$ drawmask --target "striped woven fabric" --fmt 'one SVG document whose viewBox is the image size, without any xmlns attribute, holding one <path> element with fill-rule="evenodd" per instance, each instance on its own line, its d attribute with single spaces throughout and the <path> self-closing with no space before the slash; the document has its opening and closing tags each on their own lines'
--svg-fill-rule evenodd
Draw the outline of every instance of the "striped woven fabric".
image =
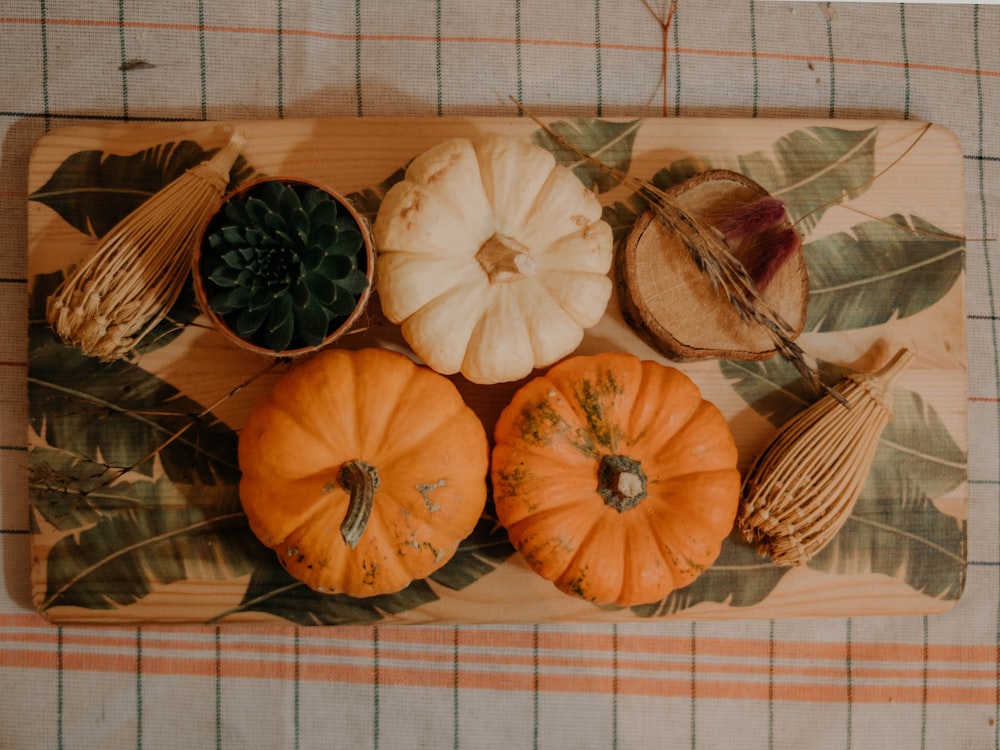
<svg viewBox="0 0 1000 750">
<path fill-rule="evenodd" d="M 317 747 L 617 748 L 638 747 L 885 748 L 1000 748 L 1000 350 L 998 224 L 1000 188 L 1000 6 L 705 0 L 680 0 L 668 28 L 664 0 L 354 2 L 191 0 L 151 3 L 9 0 L 0 6 L 0 166 L 0 538 L 3 584 L 0 594 L 0 748 Z M 203 120 L 404 116 L 513 116 L 510 95 L 544 114 L 587 117 L 867 118 L 934 122 L 955 132 L 965 172 L 968 366 L 968 558 L 964 594 L 943 614 L 890 617 L 856 616 L 713 622 L 685 618 L 611 624 L 569 623 L 316 627 L 52 625 L 36 614 L 31 603 L 28 476 L 26 193 L 28 162 L 39 137 L 68 124 Z"/>
</svg>

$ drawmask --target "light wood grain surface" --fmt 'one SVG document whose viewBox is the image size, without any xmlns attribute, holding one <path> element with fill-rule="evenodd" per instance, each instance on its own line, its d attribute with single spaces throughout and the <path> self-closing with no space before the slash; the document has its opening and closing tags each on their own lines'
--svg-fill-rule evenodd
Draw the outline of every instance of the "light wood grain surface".
<svg viewBox="0 0 1000 750">
<path fill-rule="evenodd" d="M 67 127 L 42 137 L 30 158 L 28 193 L 38 190 L 71 154 L 87 149 L 127 154 L 165 142 L 191 138 L 207 149 L 221 146 L 234 128 L 246 134 L 245 159 L 259 172 L 316 179 L 345 194 L 378 185 L 422 151 L 447 138 L 493 132 L 528 138 L 538 129 L 528 118 L 457 118 L 418 120 L 368 118 L 354 119 L 168 123 Z M 874 153 L 876 177 L 860 197 L 826 211 L 805 240 L 847 231 L 868 217 L 904 213 L 919 215 L 947 233 L 964 236 L 965 218 L 962 153 L 950 131 L 903 121 L 854 121 L 649 119 L 642 121 L 633 146 L 629 173 L 646 179 L 676 160 L 708 154 L 717 165 L 739 166 L 739 155 L 770 152 L 784 134 L 809 127 L 877 128 Z M 966 450 L 966 362 L 964 282 L 960 281 L 932 309 L 911 317 L 852 331 L 803 334 L 799 343 L 813 357 L 858 370 L 872 370 L 901 346 L 916 351 L 916 360 L 897 382 L 933 408 L 961 449 Z M 942 612 L 955 602 L 923 595 L 903 581 L 880 573 L 836 574 L 804 568 L 789 572 L 762 602 L 746 608 L 708 600 L 670 616 L 704 619 Z M 534 575 L 517 555 L 461 592 L 436 587 L 439 599 L 396 618 L 405 622 L 519 622 L 636 619 L 630 611 L 607 612 L 568 597 Z M 266 366 L 264 358 L 234 349 L 208 326 L 192 326 L 168 346 L 144 356 L 137 363 L 202 405 L 215 405 L 214 414 L 238 431 L 251 404 L 271 387 L 281 367 L 258 378 L 230 398 L 222 397 Z M 205 622 L 238 605 L 248 580 L 206 578 L 163 586 L 135 605 L 113 609 L 49 608 L 44 614 L 55 622 Z M 764 447 L 776 427 L 749 407 L 714 360 L 678 364 L 725 413 L 737 437 L 742 469 Z M 29 201 L 29 277 L 69 267 L 94 245 L 46 206 Z M 602 321 L 588 333 L 578 353 L 615 349 L 670 363 L 640 339 L 625 322 L 614 299 Z M 497 415 L 517 385 L 475 386 L 455 380 L 490 432 Z M 46 599 L 46 555 L 60 536 L 41 522 L 32 537 L 32 581 L 36 604 Z M 344 346 L 383 346 L 408 350 L 398 331 L 374 312 L 370 330 L 349 337 Z M 967 489 L 964 484 L 934 502 L 960 523 L 967 517 Z M 275 622 L 271 615 L 245 612 L 226 617 L 224 622 Z M 600 197 L 606 205 L 628 197 L 618 188 Z M 28 444 L 41 445 L 41 437 L 32 430 Z"/>
</svg>

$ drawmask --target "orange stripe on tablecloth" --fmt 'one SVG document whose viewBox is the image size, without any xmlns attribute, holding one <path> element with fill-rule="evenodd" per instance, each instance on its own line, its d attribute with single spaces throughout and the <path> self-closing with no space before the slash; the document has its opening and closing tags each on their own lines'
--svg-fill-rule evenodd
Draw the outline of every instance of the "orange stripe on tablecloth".
<svg viewBox="0 0 1000 750">
<path fill-rule="evenodd" d="M 467 650 L 476 646 L 460 633 L 457 647 L 466 649 L 462 657 L 485 664 L 528 664 L 540 661 L 551 666 L 607 666 L 613 657 L 609 638 L 601 638 L 599 643 L 587 643 L 574 633 L 548 643 L 541 637 L 536 652 L 530 639 L 519 637 L 517 631 L 495 631 L 496 638 L 483 640 L 481 652 Z M 866 643 L 851 643 L 851 658 L 857 670 L 867 663 L 896 664 L 901 669 L 926 662 L 996 665 L 996 647 L 929 644 Z M 732 660 L 762 660 L 768 649 L 768 641 L 698 638 L 694 655 L 706 669 L 716 664 L 727 670 L 745 668 L 747 664 Z M 374 658 L 375 652 L 370 637 L 353 639 L 341 637 L 336 627 L 323 631 L 302 630 L 298 651 L 300 656 Z M 667 658 L 648 660 L 653 653 L 659 657 L 682 656 L 685 662 L 691 655 L 690 639 L 653 639 L 638 649 L 628 636 L 618 636 L 617 662 L 640 668 L 660 668 L 671 663 Z M 378 653 L 427 661 L 446 661 L 452 658 L 454 638 L 449 632 L 447 637 L 401 638 L 380 634 Z M 773 644 L 773 660 L 781 662 L 812 660 L 814 666 L 824 662 L 838 664 L 846 659 L 847 647 L 843 643 L 783 642 Z M 130 648 L 135 642 L 134 630 L 117 628 L 76 628 L 69 626 L 62 629 L 63 646 Z M 181 633 L 143 628 L 144 648 L 183 653 L 216 651 L 215 642 L 202 637 L 206 631 L 193 630 L 194 638 L 182 638 Z M 10 615 L 0 629 L 4 642 L 55 644 L 56 630 L 33 616 L 22 617 L 20 627 Z M 268 639 L 237 640 L 230 631 L 223 631 L 222 649 L 232 657 L 295 653 L 292 641 Z M 430 634 L 433 629 L 413 628 L 409 631 Z M 442 648 L 437 651 L 419 647 L 436 644 Z M 286 638 L 284 631 L 274 638 Z M 258 630 L 255 635 L 271 633 Z"/>
<path fill-rule="evenodd" d="M 993 77 L 1000 77 L 1000 70 L 996 71 L 934 64 L 846 57 L 833 57 L 741 50 L 725 50 L 685 47 L 668 48 L 667 52 L 703 56 L 781 60 L 786 61 L 832 63 L 843 65 L 869 66 Z M 45 23 L 50 26 L 125 28 L 156 30 L 203 31 L 208 32 L 295 36 L 353 42 L 359 38 L 354 34 L 318 31 L 309 29 L 280 29 L 265 27 L 248 27 L 228 25 L 205 25 L 145 22 L 89 19 L 58 19 L 46 18 Z M 361 35 L 359 40 L 377 42 L 407 41 L 433 43 L 465 43 L 557 47 L 597 48 L 594 41 L 496 37 L 446 36 L 407 34 L 380 34 L 376 35 Z M 663 54 L 663 45 L 616 44 L 601 41 L 601 49 Z M 41 25 L 41 19 L 0 17 L 0 24 Z"/>
<path fill-rule="evenodd" d="M 798 641 L 776 640 L 771 648 L 766 639 L 725 639 L 699 636 L 696 640 L 696 657 L 753 656 L 773 648 L 774 658 L 844 660 L 849 647 L 846 643 L 833 641 Z M 931 661 L 966 661 L 971 654 L 974 661 L 991 664 L 996 661 L 997 648 L 992 646 L 967 646 L 952 644 L 933 644 L 853 641 L 849 646 L 852 660 L 902 661 L 923 662 L 926 653 Z M 643 654 L 669 652 L 690 653 L 690 637 L 665 637 L 634 634 L 618 634 L 618 652 Z M 579 635 L 568 636 L 574 644 L 579 643 Z M 592 642 L 590 648 L 602 648 L 598 642 Z M 562 636 L 564 644 L 568 637 Z"/>
<path fill-rule="evenodd" d="M 611 634 L 495 629 L 457 629 L 437 626 L 422 628 L 391 627 L 379 629 L 378 653 L 384 658 L 451 664 L 456 646 L 461 650 L 462 667 L 473 665 L 541 666 L 551 668 L 606 669 L 616 660 L 619 667 L 634 670 L 688 669 L 692 652 L 692 638 L 618 633 L 617 651 L 613 651 Z M 780 673 L 809 670 L 811 675 L 841 674 L 849 646 L 835 641 L 799 641 L 697 637 L 693 655 L 700 669 L 757 674 L 765 665 L 765 654 Z M 849 645 L 853 674 L 876 677 L 913 674 L 928 668 L 943 678 L 966 673 L 954 665 L 996 667 L 997 647 L 854 641 Z M 368 660 L 375 657 L 372 627 L 300 629 L 299 658 Z M 263 655 L 294 655 L 293 628 L 232 627 L 223 630 L 222 657 L 235 662 Z M 205 637 L 215 629 L 160 626 L 142 628 L 145 651 L 177 652 L 177 661 L 185 661 L 193 653 L 216 654 L 215 640 Z M 135 628 L 64 626 L 61 637 L 64 649 L 92 648 L 98 661 L 102 649 L 131 649 L 135 643 Z M 0 614 L 0 640 L 5 643 L 54 645 L 59 637 L 57 629 L 33 613 Z"/>
<path fill-rule="evenodd" d="M 769 59 L 787 61 L 831 63 L 849 65 L 870 66 L 914 70 L 994 77 L 1000 77 L 1000 70 L 994 71 L 943 65 L 870 59 L 871 58 L 832 57 L 813 55 L 800 55 L 781 53 L 758 52 L 739 50 L 732 51 L 689 48 L 676 48 L 669 51 L 684 54 L 763 59 Z M 602 49 L 607 45 L 602 44 Z"/>
<path fill-rule="evenodd" d="M 611 653 L 584 658 L 547 653 L 508 656 L 496 651 L 488 654 L 462 655 L 458 666 L 461 684 L 512 690 L 531 682 L 531 667 L 536 664 L 539 670 L 564 670 L 587 673 L 587 684 L 601 683 L 599 672 L 611 672 L 613 662 Z M 402 652 L 389 648 L 379 651 L 383 663 L 379 671 L 398 684 L 450 684 L 454 679 L 454 654 L 445 652 Z M 845 664 L 824 665 L 781 662 L 769 665 L 760 655 L 746 663 L 698 662 L 699 681 L 718 673 L 759 680 L 769 673 L 777 680 L 820 678 L 838 680 L 846 676 Z M 135 638 L 79 638 L 64 629 L 64 668 L 95 672 L 105 668 L 133 671 L 136 658 L 114 653 L 113 649 L 129 651 L 135 646 Z M 260 660 L 261 654 L 276 654 L 291 657 L 295 652 L 293 644 L 222 644 L 221 669 L 234 677 L 257 678 L 291 677 L 291 661 Z M 143 671 L 155 674 L 214 674 L 218 666 L 214 643 L 185 642 L 171 646 L 186 653 L 174 657 L 152 653 L 168 647 L 143 633 Z M 914 682 L 970 679 L 970 669 L 940 663 L 934 656 L 909 668 L 891 664 L 867 665 L 854 654 L 851 669 L 853 680 L 909 680 Z M 343 679 L 348 672 L 362 674 L 361 681 L 370 679 L 371 667 L 329 662 L 331 657 L 367 662 L 374 661 L 374 652 L 322 651 L 302 647 L 299 651 L 300 668 L 303 679 Z M 624 661 L 619 653 L 618 670 L 632 673 L 628 679 L 637 682 L 669 680 L 673 674 L 690 674 L 690 661 Z M 51 669 L 54 657 L 51 652 L 40 650 L 7 651 L 0 656 L 1 665 Z M 52 641 L 35 632 L 4 639 L 10 643 L 48 644 Z M 995 654 L 978 662 L 982 665 L 995 665 Z M 95 646 L 95 651 L 73 652 L 73 647 Z M 246 651 L 252 658 L 233 657 L 233 650 Z M 993 681 L 993 674 L 982 671 L 980 678 Z M 487 670 L 483 666 L 507 667 L 507 670 Z M 407 666 L 406 661 L 419 661 L 421 666 Z M 311 663 L 310 656 L 327 658 Z M 557 679 L 558 674 L 548 674 L 545 679 Z M 480 682 L 473 675 L 483 676 Z"/>
<path fill-rule="evenodd" d="M 268 35 L 299 36 L 341 41 L 356 41 L 359 37 L 353 33 L 320 31 L 309 29 L 240 26 L 236 25 L 173 23 L 133 21 L 121 22 L 117 20 L 103 19 L 45 18 L 45 24 L 49 26 L 62 26 L 88 28 L 129 28 L 149 30 L 190 31 Z M 442 42 L 455 42 L 505 44 L 529 44 L 558 46 L 595 47 L 594 41 L 516 39 L 509 37 L 443 36 L 421 34 L 379 34 L 359 36 L 362 41 L 412 41 L 433 43 Z M 0 24 L 41 25 L 42 20 L 38 18 L 22 18 L 0 17 Z M 661 45 L 618 45 L 624 49 L 657 52 L 663 50 Z M 601 46 L 609 49 L 610 44 Z"/>
<path fill-rule="evenodd" d="M 687 697 L 767 701 L 770 695 L 777 701 L 799 703 L 882 703 L 993 705 L 996 693 L 993 685 L 942 686 L 933 684 L 868 684 L 860 682 L 855 672 L 849 691 L 846 684 L 827 684 L 804 681 L 789 682 L 778 679 L 769 684 L 760 676 L 753 680 L 722 680 L 706 678 L 700 674 L 658 678 L 626 674 L 590 675 L 483 671 L 463 667 L 458 670 L 432 670 L 381 663 L 378 670 L 379 683 L 383 686 L 450 689 L 482 689 L 532 692 L 537 688 L 540 693 L 583 693 L 631 695 L 674 698 Z M 293 664 L 216 662 L 214 658 L 176 660 L 151 656 L 144 651 L 142 659 L 143 675 L 182 676 L 231 679 L 294 679 L 296 672 Z M 298 680 L 363 684 L 371 684 L 375 675 L 372 665 L 322 665 L 303 662 L 298 665 Z M 135 657 L 69 653 L 63 651 L 62 668 L 67 671 L 115 671 L 132 674 L 139 664 Z M 51 652 L 5 652 L 0 655 L 0 663 L 4 668 L 55 669 L 57 656 Z"/>
<path fill-rule="evenodd" d="M 538 655 L 552 664 L 580 665 L 591 661 L 602 664 L 611 658 L 612 638 L 610 634 L 570 633 L 542 630 L 535 634 L 527 629 L 461 629 L 435 626 L 427 627 L 384 627 L 379 630 L 379 649 L 381 653 L 410 654 L 422 659 L 435 658 L 433 651 L 420 650 L 420 646 L 454 647 L 456 638 L 459 649 L 484 649 L 473 656 L 491 661 L 496 658 L 526 662 L 535 658 L 529 654 L 510 655 L 509 649 L 533 651 L 537 639 Z M 760 658 L 770 650 L 774 659 L 843 661 L 847 656 L 848 645 L 834 641 L 777 641 L 772 645 L 765 639 L 733 639 L 699 636 L 694 643 L 696 659 Z M 987 646 L 853 641 L 850 645 L 851 657 L 855 665 L 868 661 L 903 663 L 946 662 L 996 664 L 997 647 Z M 300 654 L 374 656 L 372 627 L 300 629 Z M 223 628 L 223 647 L 228 653 L 292 653 L 294 648 L 290 638 L 295 628 L 262 628 L 249 626 Z M 201 637 L 215 630 L 197 627 L 146 626 L 142 628 L 144 646 L 181 651 L 215 651 L 214 641 Z M 649 655 L 691 655 L 691 637 L 662 636 L 621 633 L 617 637 L 618 660 Z M 9 613 L 0 615 L 0 634 L 4 641 L 56 643 L 57 629 L 33 613 Z M 132 646 L 135 628 L 67 626 L 62 631 L 63 645 Z"/>
<path fill-rule="evenodd" d="M 766 700 L 770 692 L 778 701 L 845 703 L 848 691 L 844 668 L 836 675 L 845 682 L 830 683 L 784 679 L 784 667 L 775 664 L 769 686 L 764 667 L 751 679 L 720 680 L 706 677 L 701 664 L 694 676 L 684 669 L 665 676 L 637 675 L 622 671 L 600 675 L 545 672 L 544 660 L 537 675 L 529 671 L 490 671 L 467 667 L 428 669 L 426 665 L 408 666 L 383 659 L 377 668 L 381 686 L 453 688 L 532 691 L 537 683 L 539 692 L 566 693 L 578 692 L 607 694 L 616 689 L 619 694 L 676 697 L 695 695 L 701 697 Z M 981 684 L 937 685 L 938 671 L 929 668 L 926 683 L 915 674 L 909 684 L 867 683 L 865 674 L 852 665 L 851 700 L 858 703 L 923 703 L 951 703 L 993 705 L 996 695 L 992 677 L 985 674 Z M 233 661 L 226 658 L 225 649 L 220 662 L 213 656 L 177 659 L 154 656 L 144 649 L 141 668 L 145 675 L 177 675 L 209 678 L 290 680 L 295 677 L 295 665 L 290 662 Z M 301 661 L 298 666 L 299 680 L 370 684 L 374 676 L 374 664 L 323 664 Z M 100 653 L 75 653 L 63 648 L 62 669 L 68 671 L 134 672 L 138 664 L 136 656 Z M 56 655 L 51 651 L 3 650 L 0 654 L 0 667 L 51 670 L 56 667 Z"/>
</svg>

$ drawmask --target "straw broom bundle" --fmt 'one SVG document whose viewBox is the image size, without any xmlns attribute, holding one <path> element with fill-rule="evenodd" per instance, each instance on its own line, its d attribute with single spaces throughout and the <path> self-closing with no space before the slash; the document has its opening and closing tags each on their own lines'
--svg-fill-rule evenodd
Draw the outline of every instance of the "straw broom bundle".
<svg viewBox="0 0 1000 750">
<path fill-rule="evenodd" d="M 880 437 L 892 417 L 891 383 L 913 358 L 912 352 L 903 348 L 877 373 L 851 373 L 818 401 L 785 423 L 751 468 L 743 484 L 743 498 L 737 524 L 744 538 L 779 565 L 791 566 L 804 564 L 829 543 L 847 520 L 869 473 Z"/>
<path fill-rule="evenodd" d="M 47 320 L 64 342 L 104 361 L 111 361 L 128 355 L 148 332 L 162 320 L 176 301 L 186 281 L 200 228 L 223 194 L 230 178 L 230 171 L 244 144 L 243 135 L 233 134 L 229 142 L 211 159 L 194 166 L 152 196 L 109 230 L 89 257 L 68 276 L 47 302 Z"/>
</svg>

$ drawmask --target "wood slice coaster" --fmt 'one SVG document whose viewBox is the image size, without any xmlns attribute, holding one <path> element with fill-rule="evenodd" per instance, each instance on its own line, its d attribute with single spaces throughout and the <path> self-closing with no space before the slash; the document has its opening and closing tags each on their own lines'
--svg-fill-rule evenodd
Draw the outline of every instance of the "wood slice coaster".
<svg viewBox="0 0 1000 750">
<path fill-rule="evenodd" d="M 636 220 L 616 261 L 616 283 L 624 317 L 645 341 L 669 358 L 681 361 L 714 358 L 765 360 L 776 353 L 771 336 L 758 323 L 743 319 L 722 290 L 714 287 L 706 274 L 699 269 L 679 236 L 657 219 L 651 208 Z M 763 187 L 736 172 L 712 169 L 670 188 L 666 194 L 680 207 L 712 224 L 735 205 L 750 203 L 769 194 Z M 808 274 L 799 239 L 789 258 L 779 268 L 761 295 L 786 322 L 798 337 L 806 320 L 809 287 Z M 760 238 L 732 243 L 731 253 L 745 265 L 759 253 L 768 251 Z M 778 228 L 790 227 L 787 218 Z"/>
</svg>

